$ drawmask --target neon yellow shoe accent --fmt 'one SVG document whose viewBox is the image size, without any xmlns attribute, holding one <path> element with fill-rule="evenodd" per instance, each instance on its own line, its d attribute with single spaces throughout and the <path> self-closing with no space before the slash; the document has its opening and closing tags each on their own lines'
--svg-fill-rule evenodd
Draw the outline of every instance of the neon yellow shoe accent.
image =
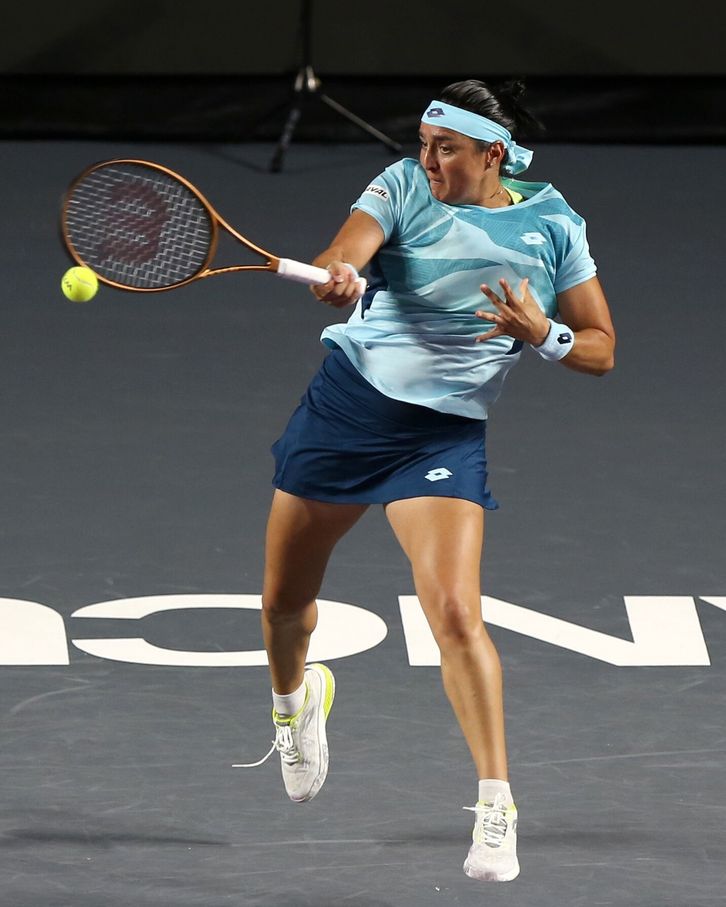
<svg viewBox="0 0 726 907">
<path fill-rule="evenodd" d="M 309 664 L 309 668 L 319 669 L 323 674 L 325 678 L 325 693 L 323 706 L 326 719 L 331 711 L 335 695 L 335 683 L 333 675 L 328 667 L 320 663 Z"/>
</svg>

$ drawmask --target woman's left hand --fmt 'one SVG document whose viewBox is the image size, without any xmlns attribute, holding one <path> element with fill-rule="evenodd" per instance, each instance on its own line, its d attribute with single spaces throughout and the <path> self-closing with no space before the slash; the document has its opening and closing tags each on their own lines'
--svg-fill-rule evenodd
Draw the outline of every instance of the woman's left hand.
<svg viewBox="0 0 726 907">
<path fill-rule="evenodd" d="M 499 336 L 507 336 L 537 346 L 543 343 L 549 331 L 550 325 L 547 317 L 537 303 L 529 290 L 527 277 L 520 282 L 518 296 L 512 289 L 506 280 L 502 279 L 499 283 L 504 292 L 504 300 L 487 285 L 482 283 L 480 290 L 498 310 L 494 313 L 478 310 L 475 317 L 494 324 L 490 331 L 476 337 L 476 342 L 483 342 Z"/>
</svg>

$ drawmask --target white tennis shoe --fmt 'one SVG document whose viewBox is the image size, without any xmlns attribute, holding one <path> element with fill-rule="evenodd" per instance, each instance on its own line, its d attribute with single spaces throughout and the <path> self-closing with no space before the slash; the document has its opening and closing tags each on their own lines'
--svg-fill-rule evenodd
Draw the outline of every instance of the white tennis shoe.
<svg viewBox="0 0 726 907">
<path fill-rule="evenodd" d="M 306 689 L 306 698 L 302 709 L 290 718 L 273 713 L 273 720 L 276 730 L 274 748 L 280 753 L 283 782 L 289 798 L 295 802 L 305 802 L 314 798 L 321 788 L 327 776 L 329 760 L 329 752 L 326 734 L 326 722 L 334 700 L 335 684 L 332 672 L 323 664 L 314 664 L 307 667 L 304 673 Z"/>
<path fill-rule="evenodd" d="M 476 816 L 472 837 L 473 841 L 463 867 L 466 874 L 473 879 L 488 881 L 511 881 L 519 875 L 520 869 L 516 851 L 517 833 L 517 808 L 502 794 L 497 794 L 493 801 L 479 801 L 475 807 L 464 807 L 474 811 Z"/>
<path fill-rule="evenodd" d="M 305 802 L 312 799 L 320 790 L 327 776 L 329 760 L 329 753 L 326 734 L 326 722 L 332 706 L 335 694 L 335 682 L 332 672 L 323 664 L 313 664 L 306 667 L 304 677 L 306 690 L 305 701 L 301 709 L 293 716 L 281 716 L 273 709 L 273 721 L 276 733 L 271 749 L 262 759 L 254 763 L 233 766 L 248 768 L 256 767 L 262 764 L 276 751 L 280 754 L 283 781 L 289 798 L 295 802 Z"/>
</svg>

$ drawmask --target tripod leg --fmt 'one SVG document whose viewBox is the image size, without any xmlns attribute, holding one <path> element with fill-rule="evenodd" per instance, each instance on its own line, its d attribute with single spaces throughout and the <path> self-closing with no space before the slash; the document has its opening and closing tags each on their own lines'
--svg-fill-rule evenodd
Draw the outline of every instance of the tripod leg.
<svg viewBox="0 0 726 907">
<path fill-rule="evenodd" d="M 271 120 L 275 118 L 284 116 L 290 105 L 289 99 L 286 99 L 268 110 L 260 113 L 256 118 L 249 121 L 245 124 L 250 135 L 254 136 L 256 130 L 260 127 L 266 124 Z"/>
<path fill-rule="evenodd" d="M 299 96 L 294 100 L 290 110 L 277 146 L 271 159 L 269 167 L 271 172 L 280 172 L 282 168 L 283 158 L 292 140 L 293 135 L 301 116 L 301 112 L 302 102 Z"/>
<path fill-rule="evenodd" d="M 324 103 L 349 120 L 361 129 L 369 134 L 381 142 L 392 151 L 397 152 L 401 152 L 402 146 L 368 123 L 326 95 L 321 93 L 319 96 Z"/>
</svg>

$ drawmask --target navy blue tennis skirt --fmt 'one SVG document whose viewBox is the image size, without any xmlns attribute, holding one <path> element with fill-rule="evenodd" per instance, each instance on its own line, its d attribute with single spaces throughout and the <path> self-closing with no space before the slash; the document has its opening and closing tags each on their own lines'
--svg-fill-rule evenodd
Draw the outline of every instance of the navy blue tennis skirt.
<svg viewBox="0 0 726 907">
<path fill-rule="evenodd" d="M 365 380 L 340 349 L 330 351 L 295 410 L 281 438 L 272 447 L 276 467 L 272 485 L 291 494 L 308 499 L 338 503 L 383 504 L 402 499 L 425 496 L 440 496 L 468 499 L 491 511 L 499 507 L 487 487 L 485 443 L 486 421 L 448 414 L 387 397 Z"/>
</svg>

